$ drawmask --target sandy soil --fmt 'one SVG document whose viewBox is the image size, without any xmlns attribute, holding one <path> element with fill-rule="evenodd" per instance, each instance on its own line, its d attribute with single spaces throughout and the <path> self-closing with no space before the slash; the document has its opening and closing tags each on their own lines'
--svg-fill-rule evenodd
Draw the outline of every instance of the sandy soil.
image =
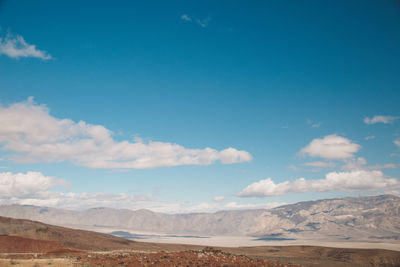
<svg viewBox="0 0 400 267">
<path fill-rule="evenodd" d="M 75 254 L 64 254 L 62 258 L 53 258 L 54 254 L 48 254 L 44 253 L 40 254 L 19 254 L 9 255 L 10 259 L 0 259 L 0 266 L 24 266 L 28 267 L 51 266 L 60 267 L 69 266 L 73 267 L 84 266 L 124 266 L 128 267 L 139 266 L 161 266 L 165 267 L 186 266 L 227 266 L 238 267 L 243 266 L 266 267 L 299 267 L 302 265 L 281 263 L 267 259 L 250 257 L 245 255 L 237 255 L 208 247 L 201 250 L 190 250 L 175 252 L 138 252 L 126 250 L 117 251 L 87 252 L 82 252 Z"/>
<path fill-rule="evenodd" d="M 11 266 L 35 267 L 41 266 L 56 267 L 62 267 L 73 266 L 74 262 L 72 259 L 61 258 L 58 258 L 54 259 L 0 259 L 0 267 Z"/>
<path fill-rule="evenodd" d="M 65 252 L 61 253 L 0 253 L 0 266 L 29 266 L 33 267 L 44 266 L 138 266 L 162 266 L 166 267 L 179 266 L 273 266 L 277 267 L 290 266 L 305 266 L 314 267 L 318 266 L 331 267 L 342 266 L 346 267 L 365 266 L 400 266 L 400 252 L 394 251 L 370 249 L 346 249 L 305 246 L 253 247 L 231 248 L 220 248 L 204 247 L 200 249 L 195 249 L 191 246 L 186 246 L 170 244 L 161 246 L 172 251 L 159 250 L 155 251 L 119 250 L 113 251 L 83 251 L 76 253 Z M 146 243 L 138 244 L 146 248 Z"/>
<path fill-rule="evenodd" d="M 237 255 L 209 248 L 198 251 L 165 252 L 149 253 L 139 253 L 119 252 L 95 254 L 90 254 L 79 257 L 79 263 L 92 266 L 161 266 L 165 267 L 186 266 L 234 266 L 238 267 L 243 266 L 266 267 L 270 266 L 279 267 L 298 267 L 301 265 L 293 264 L 282 264 L 276 261 L 258 258 L 253 258 L 243 255 Z"/>
</svg>

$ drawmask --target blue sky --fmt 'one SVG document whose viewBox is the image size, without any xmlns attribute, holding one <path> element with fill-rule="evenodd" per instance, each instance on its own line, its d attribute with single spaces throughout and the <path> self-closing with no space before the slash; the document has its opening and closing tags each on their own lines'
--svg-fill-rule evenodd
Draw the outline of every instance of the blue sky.
<svg viewBox="0 0 400 267">
<path fill-rule="evenodd" d="M 86 208 L 96 206 L 143 208 L 169 212 L 212 211 L 222 209 L 267 207 L 279 204 L 319 198 L 353 195 L 399 192 L 400 136 L 399 102 L 400 98 L 400 5 L 398 1 L 171 1 L 163 3 L 152 1 L 83 1 L 7 1 L 0 1 L 0 134 L 0 180 L 3 184 L 1 204 L 17 203 L 72 208 Z"/>
</svg>

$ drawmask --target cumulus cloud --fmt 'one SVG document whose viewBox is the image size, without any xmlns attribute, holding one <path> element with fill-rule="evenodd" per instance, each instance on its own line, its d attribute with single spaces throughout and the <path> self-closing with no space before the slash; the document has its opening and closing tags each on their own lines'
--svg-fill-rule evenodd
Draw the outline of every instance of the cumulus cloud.
<svg viewBox="0 0 400 267">
<path fill-rule="evenodd" d="M 25 174 L 21 173 L 14 174 L 10 172 L 4 172 L 0 173 L 0 196 L 3 198 L 7 198 L 18 197 L 22 198 L 33 197 L 37 196 L 42 192 L 52 189 L 58 186 L 67 186 L 67 182 L 64 180 L 46 176 L 39 172 L 34 172 L 30 171 Z"/>
<path fill-rule="evenodd" d="M 240 151 L 233 148 L 228 148 L 224 150 L 223 150 L 219 153 L 219 157 L 220 161 L 224 164 L 231 164 L 239 162 L 247 162 L 252 160 L 252 157 L 248 152 L 244 151 Z"/>
<path fill-rule="evenodd" d="M 276 184 L 274 182 L 271 178 L 268 178 L 264 180 L 261 180 L 252 184 L 251 184 L 237 194 L 240 197 L 256 197 L 275 196 L 282 195 L 288 193 L 292 193 L 290 190 L 291 184 L 288 180 L 282 183 Z"/>
<path fill-rule="evenodd" d="M 280 183 L 276 183 L 270 178 L 251 184 L 238 193 L 237 196 L 242 197 L 259 197 L 276 196 L 291 193 L 302 193 L 310 191 L 318 192 L 337 191 L 366 191 L 387 190 L 400 187 L 400 182 L 396 179 L 387 177 L 379 170 L 368 171 L 362 170 L 355 170 L 357 171 L 341 172 L 331 172 L 327 174 L 324 179 L 314 180 L 307 180 L 304 178 L 299 178 L 292 182 L 291 181 L 287 181 Z"/>
<path fill-rule="evenodd" d="M 371 136 L 367 136 L 366 135 L 365 140 L 371 140 L 375 138 L 376 137 L 372 135 Z"/>
<path fill-rule="evenodd" d="M 19 59 L 20 58 L 26 58 L 30 57 L 37 58 L 44 60 L 49 60 L 53 57 L 45 51 L 39 50 L 33 45 L 27 43 L 22 36 L 18 35 L 14 36 L 8 34 L 3 38 L 0 37 L 0 55 L 3 54 L 11 58 Z"/>
<path fill-rule="evenodd" d="M 329 159 L 341 159 L 352 158 L 354 155 L 361 147 L 360 145 L 353 143 L 348 139 L 334 134 L 323 137 L 322 139 L 314 139 L 310 144 L 303 148 L 300 152 L 302 154 L 306 154 L 313 157 L 319 157 Z"/>
<path fill-rule="evenodd" d="M 250 153 L 230 147 L 220 151 L 212 148 L 194 149 L 189 149 L 177 144 L 165 142 L 151 142 L 144 143 L 139 137 L 133 140 L 117 141 L 112 137 L 113 132 L 101 125 L 94 125 L 81 121 L 77 122 L 67 119 L 59 119 L 50 115 L 47 107 L 43 105 L 37 105 L 31 97 L 25 102 L 15 103 L 7 107 L 0 106 L 0 143 L 4 150 L 14 152 L 10 158 L 17 162 L 56 162 L 69 161 L 75 164 L 91 168 L 110 168 L 127 169 L 132 168 L 139 169 L 185 165 L 208 165 L 219 161 L 225 164 L 229 164 L 252 161 L 252 157 Z"/>
<path fill-rule="evenodd" d="M 367 117 L 364 118 L 364 123 L 372 125 L 371 124 L 381 123 L 388 124 L 393 122 L 399 118 L 400 117 L 388 116 L 376 115 L 371 118 Z"/>
<path fill-rule="evenodd" d="M 128 208 L 139 203 L 151 201 L 152 197 L 149 195 L 132 195 L 124 193 L 115 194 L 99 193 L 80 193 L 64 192 L 69 188 L 69 184 L 63 179 L 54 177 L 46 176 L 39 172 L 28 171 L 27 173 L 18 173 L 4 172 L 0 173 L 0 204 L 11 204 L 32 205 L 65 208 L 78 209 L 96 207 L 112 207 L 119 208 L 123 207 Z M 53 190 L 59 187 L 65 190 L 57 191 Z"/>
</svg>

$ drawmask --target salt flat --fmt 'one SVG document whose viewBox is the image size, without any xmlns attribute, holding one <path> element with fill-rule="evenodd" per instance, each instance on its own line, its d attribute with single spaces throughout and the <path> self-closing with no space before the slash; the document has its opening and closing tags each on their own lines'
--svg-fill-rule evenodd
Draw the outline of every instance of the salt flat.
<svg viewBox="0 0 400 267">
<path fill-rule="evenodd" d="M 318 239 L 291 240 L 273 241 L 258 240 L 258 238 L 249 236 L 200 236 L 196 237 L 173 235 L 156 232 L 132 231 L 132 229 L 128 229 L 96 227 L 86 226 L 85 230 L 95 231 L 105 233 L 110 233 L 120 231 L 129 233 L 140 236 L 140 238 L 128 238 L 140 242 L 162 243 L 177 244 L 199 245 L 204 246 L 233 247 L 242 247 L 265 246 L 292 246 L 296 245 L 317 246 L 340 248 L 380 249 L 385 249 L 397 251 L 400 251 L 400 246 L 398 243 L 380 242 L 364 242 L 342 241 L 327 241 L 322 238 Z"/>
<path fill-rule="evenodd" d="M 214 236 L 206 238 L 197 238 L 175 237 L 156 238 L 138 239 L 135 241 L 142 241 L 158 243 L 188 244 L 195 245 L 213 246 L 230 247 L 240 247 L 263 246 L 285 246 L 296 245 L 319 246 L 341 248 L 355 248 L 378 249 L 384 249 L 400 251 L 400 247 L 399 244 L 387 243 L 378 243 L 356 242 L 328 242 L 312 240 L 279 241 L 268 241 L 256 240 L 252 237 L 234 236 Z"/>
</svg>

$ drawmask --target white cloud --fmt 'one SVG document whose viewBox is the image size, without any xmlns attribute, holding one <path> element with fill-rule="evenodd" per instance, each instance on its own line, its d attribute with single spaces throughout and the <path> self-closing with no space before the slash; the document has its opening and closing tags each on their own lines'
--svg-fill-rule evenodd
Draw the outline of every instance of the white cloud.
<svg viewBox="0 0 400 267">
<path fill-rule="evenodd" d="M 365 137 L 365 140 L 370 140 L 375 139 L 375 136 L 372 135 L 370 136 Z"/>
<path fill-rule="evenodd" d="M 34 172 L 30 171 L 25 174 L 21 173 L 14 174 L 10 172 L 4 172 L 0 173 L 0 198 L 7 198 L 18 197 L 22 198 L 33 197 L 38 195 L 42 192 L 52 189 L 58 186 L 67 186 L 67 181 L 53 177 L 48 177 L 39 172 Z"/>
<path fill-rule="evenodd" d="M 217 196 L 213 198 L 213 201 L 218 202 L 220 202 L 224 200 L 226 198 L 223 196 Z"/>
<path fill-rule="evenodd" d="M 302 164 L 305 166 L 308 166 L 322 168 L 331 167 L 331 168 L 336 166 L 335 164 L 331 162 L 316 161 L 314 162 L 310 162 Z"/>
<path fill-rule="evenodd" d="M 61 209 L 82 210 L 92 208 L 103 207 L 121 209 L 128 209 L 132 210 L 147 209 L 156 212 L 171 213 L 169 214 L 180 213 L 209 212 L 215 212 L 225 210 L 261 209 L 267 209 L 287 204 L 282 202 L 263 203 L 255 204 L 240 204 L 235 202 L 231 202 L 224 205 L 219 203 L 205 203 L 193 204 L 166 202 L 154 200 L 150 195 L 132 195 L 124 193 L 115 194 L 95 193 L 74 193 L 52 192 L 43 192 L 41 196 L 26 198 L 20 198 L 16 197 L 10 198 L 6 198 L 0 197 L 0 205 L 9 205 L 13 204 L 26 205 L 31 205 L 47 207 L 52 207 Z"/>
<path fill-rule="evenodd" d="M 400 139 L 396 140 L 393 141 L 393 142 L 396 146 L 400 147 Z"/>
<path fill-rule="evenodd" d="M 276 196 L 291 193 L 302 193 L 310 191 L 318 192 L 335 191 L 366 191 L 387 190 L 400 187 L 400 183 L 397 179 L 385 177 L 381 171 L 376 170 L 372 171 L 358 170 L 357 171 L 341 172 L 331 172 L 327 174 L 324 179 L 316 180 L 307 180 L 303 178 L 299 178 L 292 182 L 288 181 L 277 184 L 270 178 L 251 184 L 237 194 L 240 197 L 259 197 Z"/>
<path fill-rule="evenodd" d="M 389 116 L 376 115 L 371 118 L 367 117 L 364 118 L 364 123 L 369 124 L 381 123 L 388 124 L 393 122 L 398 119 L 398 117 L 390 116 Z"/>
<path fill-rule="evenodd" d="M 182 14 L 180 18 L 185 21 L 190 22 L 192 21 L 197 24 L 203 28 L 206 28 L 211 20 L 210 16 L 204 19 L 199 19 L 195 17 L 192 17 L 186 14 Z"/>
<path fill-rule="evenodd" d="M 60 186 L 64 188 L 68 185 L 65 180 L 53 177 L 46 176 L 39 172 L 34 172 L 30 171 L 26 173 L 20 173 L 14 174 L 10 172 L 6 172 L 0 173 L 0 205 L 7 205 L 14 204 L 42 206 L 78 210 L 100 207 L 116 208 L 120 209 L 122 208 L 134 210 L 143 209 L 147 209 L 158 212 L 175 213 L 206 212 L 213 212 L 223 210 L 252 209 L 255 208 L 270 208 L 285 204 L 276 202 L 270 203 L 248 204 L 240 204 L 233 202 L 227 204 L 215 203 L 201 203 L 197 204 L 179 203 L 164 202 L 153 199 L 152 195 L 146 194 L 135 195 L 124 193 L 118 193 L 114 194 L 97 192 L 98 193 L 79 193 L 56 191 L 51 191 Z"/>
<path fill-rule="evenodd" d="M 256 197 L 275 196 L 282 195 L 288 193 L 293 193 L 289 191 L 291 185 L 289 181 L 286 181 L 282 183 L 276 184 L 272 180 L 271 178 L 267 178 L 267 179 L 259 181 L 249 185 L 243 190 L 237 194 L 240 197 Z"/>
<path fill-rule="evenodd" d="M 190 21 L 193 19 L 186 14 L 182 14 L 184 15 L 181 15 L 181 19 L 186 21 Z"/>
<path fill-rule="evenodd" d="M 27 173 L 18 173 L 14 174 L 10 172 L 6 172 L 0 173 L 0 204 L 11 204 L 32 205 L 74 209 L 78 209 L 96 207 L 107 207 L 124 208 L 133 207 L 139 203 L 147 202 L 152 200 L 151 195 L 132 195 L 124 193 L 115 194 L 99 193 L 79 193 L 52 191 L 58 187 L 68 188 L 68 184 L 65 180 L 53 177 L 46 176 L 39 172 L 28 171 Z"/>
<path fill-rule="evenodd" d="M 21 35 L 12 36 L 8 34 L 3 38 L 0 37 L 0 55 L 3 54 L 11 58 L 19 59 L 20 58 L 25 58 L 29 57 L 38 58 L 44 60 L 49 60 L 53 57 L 45 51 L 38 50 L 35 45 L 28 44 Z"/>
<path fill-rule="evenodd" d="M 348 139 L 334 134 L 325 136 L 325 137 L 321 139 L 315 139 L 307 146 L 302 149 L 300 153 L 304 154 L 308 154 L 310 156 L 315 157 L 319 157 L 329 159 L 343 159 L 350 158 L 354 156 L 353 154 L 357 152 L 361 147 L 360 145 L 353 143 Z"/>
<path fill-rule="evenodd" d="M 247 162 L 252 160 L 252 155 L 245 151 L 240 151 L 230 147 L 224 150 L 223 150 L 219 153 L 219 157 L 220 161 L 224 164 L 231 164 L 239 162 Z"/>
<path fill-rule="evenodd" d="M 175 205 L 171 205 L 162 209 L 152 210 L 157 211 L 171 213 L 184 213 L 207 212 L 215 212 L 225 210 L 235 210 L 256 209 L 267 209 L 276 207 L 287 204 L 286 203 L 280 202 L 255 203 L 243 203 L 243 204 L 235 202 L 230 202 L 226 204 L 216 203 L 210 203 L 204 202 L 199 204 L 193 205 L 184 205 L 176 203 Z"/>
<path fill-rule="evenodd" d="M 83 209 L 99 207 L 122 208 L 134 209 L 136 206 L 138 209 L 147 207 L 149 205 L 153 204 L 151 195 L 133 195 L 125 193 L 110 194 L 104 193 L 83 193 L 61 192 L 44 191 L 38 193 L 34 196 L 30 197 L 14 197 L 6 199 L 0 198 L 0 204 L 4 205 L 7 204 L 31 205 L 53 207 L 67 209 Z"/>
<path fill-rule="evenodd" d="M 314 123 L 310 126 L 313 128 L 318 128 L 323 124 L 321 123 Z"/>
<path fill-rule="evenodd" d="M 127 169 L 132 168 L 139 169 L 185 165 L 209 165 L 219 160 L 224 164 L 229 164 L 252 161 L 252 155 L 246 151 L 240 150 L 231 147 L 220 151 L 211 148 L 197 149 L 189 149 L 177 144 L 165 142 L 156 142 L 150 141 L 145 143 L 140 139 L 136 138 L 134 142 L 128 141 L 117 141 L 113 139 L 111 131 L 103 126 L 89 124 L 83 121 L 75 122 L 68 119 L 59 119 L 51 116 L 46 106 L 34 103 L 33 99 L 29 98 L 26 102 L 16 103 L 6 107 L 0 106 L 0 143 L 4 150 L 15 152 L 11 157 L 15 162 L 53 162 L 70 161 L 78 165 L 93 168 L 108 168 Z"/>
<path fill-rule="evenodd" d="M 308 125 L 310 125 L 311 128 L 318 128 L 323 124 L 320 122 L 316 123 L 309 119 L 306 120 L 306 121 Z"/>
</svg>

